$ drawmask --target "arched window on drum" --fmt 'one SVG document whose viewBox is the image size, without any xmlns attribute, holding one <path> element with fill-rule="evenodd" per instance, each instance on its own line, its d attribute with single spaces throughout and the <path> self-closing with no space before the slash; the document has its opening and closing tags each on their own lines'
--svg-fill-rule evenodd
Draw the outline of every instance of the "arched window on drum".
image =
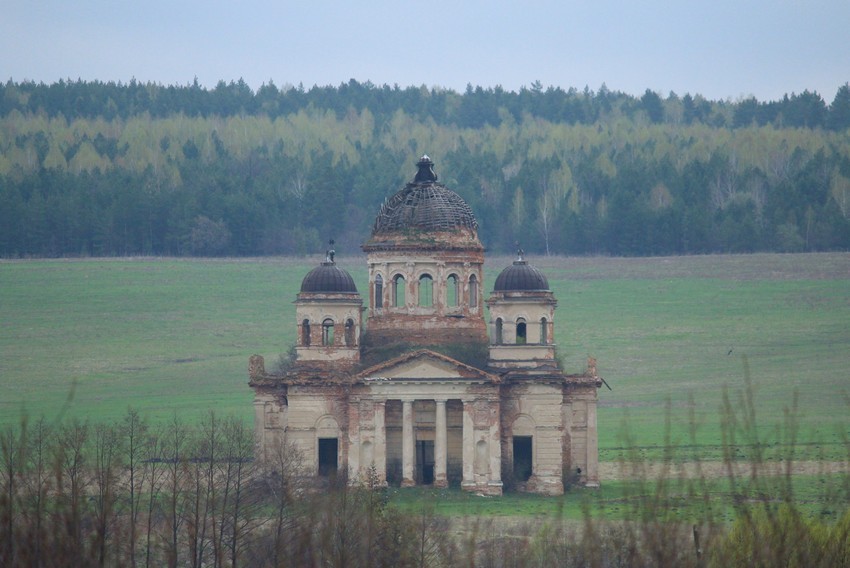
<svg viewBox="0 0 850 568">
<path fill-rule="evenodd" d="M 348 347 L 352 347 L 356 346 L 355 331 L 355 324 L 353 319 L 350 318 L 345 321 L 345 345 Z"/>
<path fill-rule="evenodd" d="M 301 344 L 305 347 L 309 347 L 311 343 L 311 328 L 309 319 L 305 319 L 302 321 L 301 332 Z"/>
<path fill-rule="evenodd" d="M 518 318 L 516 324 L 516 345 L 525 345 L 527 342 L 527 327 L 525 319 L 521 318 Z"/>
<path fill-rule="evenodd" d="M 454 274 L 450 274 L 447 280 L 447 307 L 457 307 L 458 305 L 459 278 Z"/>
<path fill-rule="evenodd" d="M 470 308 L 476 308 L 478 305 L 478 297 L 479 293 L 478 280 L 475 274 L 470 276 L 469 283 L 469 304 Z"/>
<path fill-rule="evenodd" d="M 405 290 L 405 277 L 399 274 L 393 278 L 393 306 L 397 308 L 403 307 L 406 305 Z"/>
<path fill-rule="evenodd" d="M 419 279 L 418 302 L 419 307 L 433 307 L 433 281 L 431 276 L 427 274 L 422 274 Z"/>
<path fill-rule="evenodd" d="M 326 318 L 322 323 L 322 346 L 330 346 L 334 345 L 334 322 L 331 318 Z"/>
</svg>

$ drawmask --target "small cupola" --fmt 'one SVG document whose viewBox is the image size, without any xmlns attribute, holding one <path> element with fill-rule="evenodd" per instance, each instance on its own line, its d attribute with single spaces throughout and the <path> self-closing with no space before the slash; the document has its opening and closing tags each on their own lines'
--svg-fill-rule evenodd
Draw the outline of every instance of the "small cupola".
<svg viewBox="0 0 850 568">
<path fill-rule="evenodd" d="M 525 260 L 523 250 L 518 247 L 517 259 L 500 273 L 495 282 L 494 289 L 487 303 L 490 315 L 490 367 L 495 368 L 511 369 L 522 368 L 548 368 L 556 365 L 554 347 L 554 313 L 556 302 L 545 277 L 540 271 Z"/>
<path fill-rule="evenodd" d="M 335 241 L 331 240 L 330 243 L 331 247 L 326 252 L 326 258 L 320 265 L 309 272 L 305 277 L 302 282 L 300 290 L 303 293 L 357 293 L 357 289 L 352 277 L 347 271 L 337 266 L 335 262 L 335 252 L 332 247 Z"/>
<path fill-rule="evenodd" d="M 528 264 L 524 257 L 524 252 L 520 247 L 517 252 L 517 259 L 513 261 L 512 265 L 505 268 L 497 277 L 494 286 L 494 291 L 498 292 L 515 291 L 549 291 L 549 286 L 546 277 L 535 267 Z"/>
<path fill-rule="evenodd" d="M 350 274 L 345 270 L 336 265 L 332 239 L 324 261 L 305 276 L 295 303 L 298 332 L 296 345 L 297 363 L 314 365 L 318 364 L 353 365 L 359 361 L 362 312 L 362 299 Z"/>
</svg>

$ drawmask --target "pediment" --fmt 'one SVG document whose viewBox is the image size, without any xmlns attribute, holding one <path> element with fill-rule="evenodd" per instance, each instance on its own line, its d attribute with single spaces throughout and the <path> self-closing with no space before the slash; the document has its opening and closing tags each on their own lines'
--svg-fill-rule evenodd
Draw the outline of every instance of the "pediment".
<svg viewBox="0 0 850 568">
<path fill-rule="evenodd" d="M 389 360 L 366 369 L 358 374 L 358 378 L 366 382 L 375 381 L 396 381 L 400 382 L 415 381 L 447 381 L 498 382 L 498 377 L 444 355 L 428 350 L 419 350 Z"/>
</svg>

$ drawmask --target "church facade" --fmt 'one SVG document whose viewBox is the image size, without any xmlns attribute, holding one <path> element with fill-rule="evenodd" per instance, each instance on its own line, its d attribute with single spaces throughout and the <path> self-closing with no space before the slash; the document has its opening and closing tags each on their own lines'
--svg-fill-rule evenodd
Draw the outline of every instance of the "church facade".
<svg viewBox="0 0 850 568">
<path fill-rule="evenodd" d="M 500 495 L 505 488 L 555 495 L 562 493 L 567 482 L 598 486 L 597 393 L 602 381 L 591 358 L 582 374 L 565 374 L 555 355 L 555 299 L 543 274 L 519 256 L 498 275 L 488 299 L 484 300 L 484 250 L 478 238 L 476 218 L 463 199 L 438 181 L 431 159 L 423 155 L 414 180 L 383 203 L 369 239 L 362 247 L 367 257 L 369 283 L 367 308 L 349 273 L 335 264 L 333 252 L 304 278 L 295 303 L 298 333 L 294 361 L 286 371 L 267 374 L 262 357 L 254 355 L 249 364 L 250 386 L 254 389 L 255 427 L 260 457 L 268 459 L 283 448 L 299 451 L 308 474 L 320 477 L 346 473 L 351 484 L 370 480 L 379 484 L 452 486 L 489 495 Z"/>
</svg>

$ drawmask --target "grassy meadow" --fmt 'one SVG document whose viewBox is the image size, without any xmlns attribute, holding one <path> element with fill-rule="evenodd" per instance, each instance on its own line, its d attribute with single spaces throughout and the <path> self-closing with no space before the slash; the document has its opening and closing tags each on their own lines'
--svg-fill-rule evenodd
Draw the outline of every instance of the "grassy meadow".
<svg viewBox="0 0 850 568">
<path fill-rule="evenodd" d="M 814 459 L 847 459 L 841 436 L 850 434 L 850 253 L 825 254 L 710 256 L 655 258 L 531 258 L 545 273 L 558 300 L 555 338 L 568 373 L 583 370 L 588 354 L 597 357 L 599 370 L 611 387 L 600 390 L 599 427 L 600 459 L 615 461 L 626 447 L 651 460 L 661 454 L 668 416 L 671 439 L 704 459 L 719 459 L 721 440 L 720 410 L 725 388 L 734 402 L 744 390 L 744 375 L 751 379 L 762 440 L 778 441 L 784 412 L 798 392 L 798 451 Z M 252 353 L 264 354 L 269 369 L 295 339 L 294 304 L 301 280 L 319 259 L 276 258 L 207 260 L 144 258 L 0 261 L 0 423 L 18 422 L 22 416 L 77 417 L 117 421 L 131 405 L 154 422 L 177 414 L 187 421 L 199 418 L 209 410 L 252 419 L 251 391 L 247 384 L 247 360 Z M 364 258 L 347 258 L 340 261 L 353 275 L 361 293 L 366 290 Z M 488 292 L 499 270 L 513 259 L 488 258 L 485 288 Z M 750 457 L 746 440 L 738 440 L 740 458 Z"/>
</svg>

